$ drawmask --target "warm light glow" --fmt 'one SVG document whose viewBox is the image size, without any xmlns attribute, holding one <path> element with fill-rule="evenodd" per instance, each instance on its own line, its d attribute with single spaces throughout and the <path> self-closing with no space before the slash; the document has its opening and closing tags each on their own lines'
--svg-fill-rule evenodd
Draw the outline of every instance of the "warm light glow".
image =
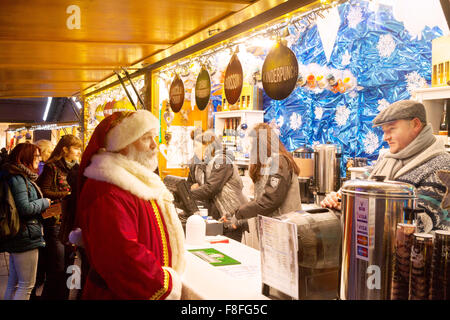
<svg viewBox="0 0 450 320">
<path fill-rule="evenodd" d="M 82 108 L 81 103 L 77 101 L 75 97 L 72 97 L 72 99 L 75 103 L 78 109 L 81 109 Z"/>
<path fill-rule="evenodd" d="M 271 39 L 259 37 L 258 37 L 251 39 L 246 43 L 247 47 L 261 47 L 265 49 L 268 49 L 272 47 L 275 43 L 275 41 Z"/>
<path fill-rule="evenodd" d="M 47 103 L 43 118 L 44 121 L 46 121 L 50 106 L 52 101 L 52 97 L 49 97 Z"/>
</svg>

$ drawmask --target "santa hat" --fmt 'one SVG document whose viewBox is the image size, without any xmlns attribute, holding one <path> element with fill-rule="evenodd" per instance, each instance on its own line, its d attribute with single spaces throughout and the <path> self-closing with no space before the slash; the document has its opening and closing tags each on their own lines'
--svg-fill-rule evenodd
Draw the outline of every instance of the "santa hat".
<svg viewBox="0 0 450 320">
<path fill-rule="evenodd" d="M 91 158 L 101 149 L 103 148 L 110 152 L 115 152 L 121 150 L 141 137 L 146 133 L 153 129 L 159 130 L 159 122 L 155 116 L 150 112 L 146 110 L 139 110 L 134 112 L 125 111 L 123 112 L 116 112 L 102 120 L 93 132 L 88 145 L 83 153 L 82 159 L 80 165 L 78 179 L 78 197 L 80 194 L 85 180 L 84 173 L 85 169 L 89 166 Z"/>
<path fill-rule="evenodd" d="M 120 122 L 112 126 L 112 127 L 106 135 L 105 147 L 108 152 L 115 152 L 121 150 L 141 137 L 146 133 L 152 129 L 159 129 L 159 122 L 155 116 L 150 112 L 146 110 L 138 110 L 138 111 L 129 113 L 123 112 L 124 116 L 120 118 Z"/>
</svg>

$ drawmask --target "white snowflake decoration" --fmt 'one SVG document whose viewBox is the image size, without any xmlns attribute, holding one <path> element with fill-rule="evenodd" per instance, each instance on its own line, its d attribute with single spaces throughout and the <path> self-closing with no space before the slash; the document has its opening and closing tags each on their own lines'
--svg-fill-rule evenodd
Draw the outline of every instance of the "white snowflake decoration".
<svg viewBox="0 0 450 320">
<path fill-rule="evenodd" d="M 350 28 L 356 28 L 356 27 L 362 20 L 363 15 L 362 13 L 362 9 L 358 6 L 352 6 L 350 9 L 348 14 L 347 17 L 348 24 Z"/>
<path fill-rule="evenodd" d="M 379 112 L 380 110 L 380 112 L 389 106 L 391 104 L 385 99 L 380 99 L 382 100 L 378 100 L 378 106 L 377 108 Z"/>
<path fill-rule="evenodd" d="M 371 132 L 367 133 L 363 142 L 364 142 L 364 149 L 367 154 L 373 154 L 378 147 L 379 145 L 379 141 L 378 137 L 374 132 L 370 131 Z"/>
<path fill-rule="evenodd" d="M 349 94 L 349 97 L 352 98 L 356 98 L 358 96 L 358 92 L 357 94 L 356 90 L 352 90 Z"/>
<path fill-rule="evenodd" d="M 316 107 L 314 113 L 315 113 L 315 117 L 317 120 L 321 120 L 322 119 L 323 113 L 324 111 L 322 107 Z"/>
<path fill-rule="evenodd" d="M 426 80 L 422 77 L 420 75 L 417 71 L 414 71 L 406 75 L 407 89 L 410 94 L 412 94 L 416 89 L 425 87 L 426 85 Z"/>
<path fill-rule="evenodd" d="M 351 55 L 347 50 L 345 54 L 343 54 L 341 64 L 343 65 L 341 66 L 346 66 L 350 64 L 351 56 Z"/>
<path fill-rule="evenodd" d="M 377 49 L 380 56 L 385 58 L 390 57 L 394 50 L 395 50 L 396 46 L 395 40 L 393 38 L 390 34 L 386 34 L 381 36 L 380 37 L 377 45 Z"/>
<path fill-rule="evenodd" d="M 343 126 L 346 124 L 350 114 L 350 110 L 344 105 L 345 106 L 341 106 L 337 107 L 336 111 L 335 120 L 337 122 L 338 126 Z"/>
<path fill-rule="evenodd" d="M 301 115 L 297 114 L 298 113 L 293 113 L 290 118 L 290 126 L 292 130 L 296 130 L 300 128 L 302 124 L 302 119 Z"/>
<path fill-rule="evenodd" d="M 285 117 L 281 116 L 276 120 L 276 125 L 280 128 L 283 126 L 284 122 L 284 118 Z"/>
</svg>

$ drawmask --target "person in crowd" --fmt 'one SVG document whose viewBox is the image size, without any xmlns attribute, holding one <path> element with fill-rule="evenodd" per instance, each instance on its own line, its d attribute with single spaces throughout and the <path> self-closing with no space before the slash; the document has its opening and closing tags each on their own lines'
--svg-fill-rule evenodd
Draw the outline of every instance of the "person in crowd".
<svg viewBox="0 0 450 320">
<path fill-rule="evenodd" d="M 246 231 L 244 233 L 243 243 L 259 250 L 255 219 L 256 215 L 273 216 L 279 215 L 293 211 L 302 210 L 298 178 L 300 170 L 296 164 L 292 156 L 286 149 L 273 129 L 266 123 L 261 123 L 256 125 L 250 133 L 251 141 L 251 154 L 249 171 L 249 175 L 254 184 L 254 199 L 240 207 L 235 214 L 234 218 L 227 224 L 234 229 L 241 228 Z"/>
<path fill-rule="evenodd" d="M 45 246 L 42 230 L 42 214 L 50 205 L 51 200 L 43 197 L 41 190 L 35 182 L 38 176 L 37 172 L 40 159 L 40 151 L 38 147 L 32 144 L 26 143 L 22 143 L 17 145 L 11 152 L 8 163 L 4 167 L 1 177 L 7 179 L 18 212 L 20 223 L 20 228 L 18 233 L 12 238 L 2 241 L 0 251 L 6 251 L 10 253 L 9 260 L 9 273 L 8 282 L 4 298 L 6 300 L 28 300 L 35 283 L 37 269 L 39 249 Z"/>
<path fill-rule="evenodd" d="M 185 268 L 184 251 L 184 233 L 173 203 L 174 198 L 157 174 L 153 173 L 157 165 L 157 146 L 155 139 L 159 132 L 159 122 L 148 110 L 139 110 L 135 112 L 116 112 L 104 119 L 96 128 L 84 153 L 80 164 L 78 186 L 80 190 L 77 207 L 77 226 L 81 228 L 83 242 L 90 267 L 83 293 L 82 299 L 179 299 L 181 295 L 181 275 Z"/>
<path fill-rule="evenodd" d="M 7 148 L 3 148 L 1 149 L 0 158 L 0 169 L 7 161 L 8 157 L 8 153 L 6 149 Z"/>
<path fill-rule="evenodd" d="M 62 209 L 60 214 L 44 220 L 44 238 L 47 244 L 42 253 L 39 269 L 43 268 L 45 276 L 44 287 L 42 293 L 42 298 L 52 300 L 61 300 L 68 298 L 68 289 L 66 283 L 66 272 L 65 267 L 71 252 L 71 246 L 66 247 L 59 239 L 59 235 L 61 227 L 61 223 L 64 219 Z M 80 158 L 82 143 L 80 139 L 70 134 L 62 137 L 48 159 L 41 174 L 38 179 L 38 183 L 44 195 L 53 201 L 62 203 L 62 208 L 66 207 L 67 201 L 63 201 L 71 194 L 71 188 L 67 181 L 67 177 Z"/>
<path fill-rule="evenodd" d="M 450 217 L 447 211 L 441 208 L 440 204 L 446 191 L 445 185 L 441 182 L 437 175 L 437 170 L 450 170 L 450 155 L 446 153 L 444 145 L 434 137 L 431 124 L 427 124 L 425 108 L 423 104 L 412 100 L 402 100 L 394 103 L 379 113 L 372 122 L 374 127 L 381 126 L 384 133 L 384 139 L 389 145 L 389 151 L 380 156 L 370 174 L 369 179 L 375 176 L 384 176 L 386 180 L 391 180 L 410 183 L 418 190 L 418 207 L 426 211 L 417 215 L 418 231 L 428 233 L 433 230 L 450 230 Z M 340 210 L 341 191 L 330 193 L 321 203 L 322 207 L 327 207 Z"/>
<path fill-rule="evenodd" d="M 194 157 L 192 162 L 189 167 L 189 175 L 187 181 L 191 188 L 192 196 L 195 200 L 204 201 L 208 210 L 208 214 L 217 220 L 227 217 L 231 218 L 239 207 L 248 201 L 242 192 L 243 188 L 243 184 L 237 168 L 233 163 L 234 158 L 232 154 L 224 151 L 219 140 L 212 130 L 205 131 L 207 132 L 196 131 L 191 136 L 194 141 Z M 241 242 L 242 234 L 242 230 L 229 228 L 224 231 L 224 235 Z"/>
<path fill-rule="evenodd" d="M 45 163 L 49 158 L 54 149 L 54 145 L 50 140 L 42 139 L 35 142 L 35 144 L 40 148 L 41 152 L 41 160 L 39 164 L 39 170 L 38 174 L 40 175 L 42 173 Z"/>
<path fill-rule="evenodd" d="M 71 265 L 76 265 L 75 257 L 77 257 L 81 273 L 81 279 L 80 286 L 77 290 L 75 298 L 77 300 L 81 299 L 81 295 L 89 268 L 84 248 L 81 239 L 81 230 L 76 227 L 76 218 L 77 194 L 78 186 L 77 188 L 79 169 L 79 165 L 77 162 L 73 167 L 68 174 L 67 181 L 72 191 L 65 199 L 65 204 L 63 207 L 63 217 L 61 223 L 59 235 L 59 240 L 66 245 L 66 249 L 72 248 L 72 254 L 66 254 L 66 260 L 65 271 Z"/>
</svg>

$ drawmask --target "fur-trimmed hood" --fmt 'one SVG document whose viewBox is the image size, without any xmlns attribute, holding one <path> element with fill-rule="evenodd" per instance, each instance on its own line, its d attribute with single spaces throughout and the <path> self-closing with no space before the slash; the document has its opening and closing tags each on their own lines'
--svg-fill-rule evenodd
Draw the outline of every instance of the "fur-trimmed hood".
<svg viewBox="0 0 450 320">
<path fill-rule="evenodd" d="M 185 265 L 184 256 L 184 233 L 173 203 L 173 196 L 161 180 L 160 177 L 139 163 L 131 160 L 121 154 L 103 151 L 93 156 L 90 164 L 83 173 L 88 178 L 113 184 L 124 190 L 128 191 L 139 198 L 145 200 L 155 200 L 158 204 L 161 210 L 169 235 L 169 239 L 172 251 L 172 261 L 173 267 L 177 272 L 182 273 Z"/>
</svg>

